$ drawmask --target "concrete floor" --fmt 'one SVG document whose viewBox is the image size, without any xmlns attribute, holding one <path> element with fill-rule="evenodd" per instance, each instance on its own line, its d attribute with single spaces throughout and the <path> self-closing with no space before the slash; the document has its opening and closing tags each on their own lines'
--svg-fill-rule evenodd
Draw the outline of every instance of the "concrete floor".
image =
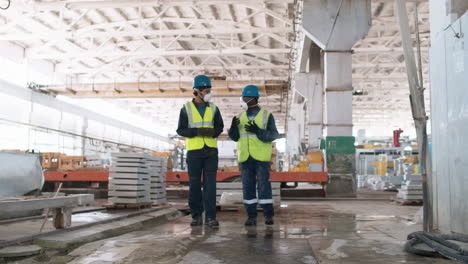
<svg viewBox="0 0 468 264">
<path fill-rule="evenodd" d="M 80 264 L 115 263 L 235 263 L 405 263 L 449 263 L 441 259 L 430 259 L 409 255 L 402 250 L 407 234 L 421 229 L 421 225 L 408 220 L 413 218 L 420 207 L 399 206 L 389 202 L 377 201 L 284 201 L 281 211 L 276 217 L 277 225 L 267 229 L 263 223 L 263 217 L 259 217 L 259 225 L 255 228 L 245 228 L 243 224 L 245 217 L 245 212 L 218 212 L 221 228 L 215 230 L 205 227 L 190 228 L 190 217 L 183 217 L 170 222 L 144 230 L 132 232 L 124 235 L 87 244 L 73 250 L 65 255 L 39 259 L 31 259 L 16 263 L 69 263 Z"/>
<path fill-rule="evenodd" d="M 45 218 L 42 217 L 29 220 L 12 222 L 8 223 L 0 223 L 0 242 L 5 241 L 17 239 L 24 237 L 33 235 L 39 233 L 40 228 Z M 97 221 L 109 219 L 117 217 L 122 216 L 128 213 L 124 211 L 118 211 L 110 213 L 103 211 L 97 211 L 95 212 L 89 212 L 77 214 L 72 215 L 72 226 L 77 226 Z M 53 225 L 52 218 L 51 216 L 44 226 L 43 231 L 44 233 L 56 230 Z"/>
</svg>

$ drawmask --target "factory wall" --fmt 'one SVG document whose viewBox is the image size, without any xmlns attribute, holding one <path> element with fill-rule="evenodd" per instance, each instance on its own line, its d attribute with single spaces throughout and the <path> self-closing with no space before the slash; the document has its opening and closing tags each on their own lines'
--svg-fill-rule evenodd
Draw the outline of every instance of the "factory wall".
<svg viewBox="0 0 468 264">
<path fill-rule="evenodd" d="M 455 20 L 453 11 L 443 9 L 448 7 L 442 1 L 434 0 L 431 3 L 431 27 L 432 43 L 430 51 L 431 83 L 432 161 L 432 183 L 434 228 L 443 233 L 455 233 L 468 234 L 468 200 L 465 195 L 468 191 L 468 99 L 468 13 Z"/>
<path fill-rule="evenodd" d="M 63 152 L 69 155 L 81 155 L 98 154 L 103 151 L 121 144 L 133 147 L 143 148 L 149 151 L 164 151 L 173 147 L 167 138 L 156 134 L 151 131 L 136 127 L 131 124 L 120 121 L 59 100 L 51 96 L 35 92 L 29 89 L 2 81 L 0 81 L 0 127 L 2 131 L 2 137 L 0 141 L 0 149 L 35 149 L 44 152 Z"/>
</svg>

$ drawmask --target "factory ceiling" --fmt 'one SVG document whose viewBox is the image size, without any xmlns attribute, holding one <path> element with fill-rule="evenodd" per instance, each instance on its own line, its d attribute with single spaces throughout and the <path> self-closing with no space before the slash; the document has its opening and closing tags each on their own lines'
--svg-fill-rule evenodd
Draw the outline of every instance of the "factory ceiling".
<svg viewBox="0 0 468 264">
<path fill-rule="evenodd" d="M 75 98 L 101 98 L 146 117 L 156 123 L 176 129 L 179 110 L 184 102 L 191 97 L 191 80 L 197 73 L 212 76 L 216 103 L 220 106 L 226 125 L 230 125 L 230 118 L 239 112 L 239 97 L 241 89 L 247 84 L 257 84 L 263 93 L 261 104 L 274 113 L 280 133 L 284 133 L 288 111 L 289 81 L 295 68 L 292 61 L 301 29 L 297 22 L 297 8 L 301 1 L 285 0 L 160 0 L 156 1 L 106 0 L 87 1 L 65 0 L 44 0 L 28 1 L 11 1 L 11 8 L 0 11 L 0 41 L 13 43 L 24 48 L 24 59 L 28 61 L 44 60 L 53 64 L 56 78 L 43 89 Z M 398 25 L 393 0 L 372 0 L 372 26 L 367 37 L 357 43 L 354 48 L 353 61 L 353 88 L 363 93 L 353 97 L 353 116 L 355 128 L 376 129 L 394 127 L 408 128 L 412 126 L 409 102 L 409 93 Z M 411 18 L 414 5 L 418 4 L 419 24 L 422 41 L 422 61 L 426 86 L 428 89 L 429 14 L 427 1 L 408 1 L 408 9 Z"/>
</svg>

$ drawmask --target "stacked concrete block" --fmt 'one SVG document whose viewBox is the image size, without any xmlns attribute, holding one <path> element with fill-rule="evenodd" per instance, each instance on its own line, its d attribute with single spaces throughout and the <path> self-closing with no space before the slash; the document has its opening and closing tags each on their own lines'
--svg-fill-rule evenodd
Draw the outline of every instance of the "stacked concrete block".
<svg viewBox="0 0 468 264">
<path fill-rule="evenodd" d="M 219 203 L 223 194 L 223 193 L 228 194 L 238 193 L 242 194 L 243 190 L 242 189 L 242 183 L 240 182 L 218 182 L 217 185 L 217 203 Z M 282 185 L 278 182 L 273 182 L 271 183 L 272 189 L 272 195 L 274 206 L 279 206 L 281 203 L 281 194 L 280 185 Z M 258 193 L 257 196 L 258 198 Z"/>
<path fill-rule="evenodd" d="M 422 201 L 423 197 L 422 179 L 422 175 L 410 175 L 412 176 L 407 176 L 407 180 L 398 191 L 397 198 L 404 200 L 413 201 Z"/>
<path fill-rule="evenodd" d="M 116 204 L 137 204 L 150 202 L 150 171 L 147 162 L 147 155 L 138 153 L 112 153 L 112 160 L 110 169 L 109 186 L 109 192 L 108 194 L 110 202 Z"/>
<path fill-rule="evenodd" d="M 167 158 L 165 157 L 147 156 L 150 173 L 150 199 L 156 204 L 163 204 L 167 202 L 166 193 L 166 176 L 165 176 L 167 169 Z"/>
</svg>

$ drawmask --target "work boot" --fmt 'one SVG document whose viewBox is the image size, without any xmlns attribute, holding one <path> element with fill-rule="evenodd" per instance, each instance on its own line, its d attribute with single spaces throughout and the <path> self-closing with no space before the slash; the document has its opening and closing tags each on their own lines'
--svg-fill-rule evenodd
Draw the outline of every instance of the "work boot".
<svg viewBox="0 0 468 264">
<path fill-rule="evenodd" d="M 210 218 L 206 219 L 205 225 L 209 226 L 210 227 L 219 227 L 219 222 L 215 219 Z"/>
<path fill-rule="evenodd" d="M 274 221 L 273 216 L 265 216 L 265 224 L 268 225 L 274 225 Z"/>
<path fill-rule="evenodd" d="M 247 226 L 256 226 L 257 222 L 257 221 L 255 217 L 248 217 L 248 218 L 245 223 L 244 225 Z"/>
<path fill-rule="evenodd" d="M 190 225 L 193 226 L 199 226 L 203 225 L 203 219 L 201 215 L 198 215 L 194 216 Z"/>
</svg>

